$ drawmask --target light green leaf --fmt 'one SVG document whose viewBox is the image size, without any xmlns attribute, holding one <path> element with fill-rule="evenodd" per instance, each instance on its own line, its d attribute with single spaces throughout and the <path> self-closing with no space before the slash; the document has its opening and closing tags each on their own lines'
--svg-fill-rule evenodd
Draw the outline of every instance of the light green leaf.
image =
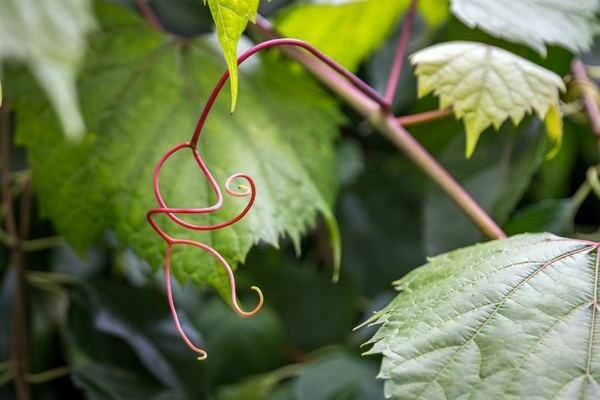
<svg viewBox="0 0 600 400">
<path fill-rule="evenodd" d="M 27 64 L 31 71 L 45 91 L 60 118 L 65 134 L 71 137 L 80 137 L 85 131 L 84 123 L 79 107 L 75 84 L 77 73 L 86 50 L 86 34 L 94 29 L 96 25 L 91 10 L 91 2 L 87 0 L 58 0 L 50 2 L 42 2 L 34 0 L 0 0 L 0 62 L 15 60 Z"/>
<path fill-rule="evenodd" d="M 154 266 L 163 264 L 165 245 L 146 222 L 145 212 L 156 204 L 152 188 L 152 171 L 159 158 L 171 147 L 190 138 L 201 107 L 224 69 L 220 56 L 209 40 L 196 40 L 185 46 L 168 35 L 153 31 L 142 21 L 119 6 L 100 3 L 96 10 L 104 31 L 94 36 L 79 83 L 83 110 L 89 130 L 83 143 L 75 144 L 61 139 L 59 127 L 43 98 L 32 89 L 27 75 L 22 74 L 11 79 L 17 110 L 17 141 L 27 147 L 35 188 L 40 195 L 42 211 L 52 219 L 58 231 L 80 250 L 92 243 L 106 228 L 114 231 L 122 244 L 133 248 Z M 252 245 L 261 240 L 276 247 L 281 236 L 286 234 L 295 244 L 314 222 L 318 213 L 329 216 L 337 188 L 333 142 L 342 118 L 335 102 L 304 74 L 274 60 L 256 59 L 252 69 L 244 71 L 238 112 L 232 117 L 225 97 L 220 98 L 209 117 L 198 148 L 221 187 L 232 173 L 243 171 L 253 176 L 257 186 L 257 201 L 248 215 L 233 226 L 213 232 L 191 232 L 178 230 L 168 219 L 157 219 L 160 225 L 176 237 L 194 239 L 215 247 L 233 265 L 243 261 Z M 166 163 L 161 174 L 161 188 L 168 204 L 174 207 L 204 206 L 212 203 L 214 199 L 207 182 L 187 152 L 180 152 Z M 174 249 L 173 272 L 181 279 L 210 284 L 228 294 L 227 279 L 214 259 L 202 251 L 181 246 Z M 225 195 L 224 208 L 218 213 L 196 219 L 196 223 L 213 223 L 228 220 L 242 209 L 246 200 Z"/>
<path fill-rule="evenodd" d="M 305 40 L 350 70 L 356 70 L 362 60 L 381 45 L 409 4 L 409 0 L 382 1 L 378 0 L 361 0 L 340 3 L 300 4 L 291 7 L 283 11 L 276 20 L 276 26 L 284 35 Z M 447 7 L 441 7 L 436 0 L 424 0 L 419 3 L 419 9 L 427 23 L 431 26 L 438 26 L 447 16 Z"/>
<path fill-rule="evenodd" d="M 534 111 L 543 120 L 550 106 L 558 104 L 559 90 L 564 90 L 564 84 L 560 77 L 554 73 L 500 48 L 473 42 L 456 41 L 432 46 L 411 55 L 411 61 L 416 67 L 415 72 L 418 78 L 418 96 L 422 97 L 432 92 L 440 98 L 440 109 L 452 106 L 456 116 L 464 120 L 467 138 L 466 154 L 469 158 L 474 150 L 481 132 L 492 124 L 497 129 L 509 117 L 516 126 L 526 114 Z"/>
<path fill-rule="evenodd" d="M 208 4 L 216 26 L 218 38 L 224 53 L 230 75 L 231 103 L 231 112 L 233 112 L 236 106 L 238 93 L 238 80 L 237 47 L 238 43 L 249 21 L 255 21 L 258 8 L 259 0 L 203 0 Z"/>
<path fill-rule="evenodd" d="M 596 399 L 600 397 L 600 352 L 600 320 L 598 313 L 599 256 L 597 244 L 559 237 L 549 234 L 518 235 L 520 236 L 461 249 L 435 258 L 394 284 L 400 293 L 387 307 L 374 316 L 373 321 L 382 325 L 370 342 L 373 346 L 368 353 L 384 355 L 379 377 L 385 379 L 385 394 L 390 399 L 457 399 L 461 398 L 494 399 Z"/>
<path fill-rule="evenodd" d="M 575 1 L 555 0 L 500 0 L 496 1 L 482 0 L 451 0 L 451 7 L 452 13 L 469 27 L 477 27 L 492 35 L 511 41 L 526 44 L 545 56 L 546 52 L 546 45 L 558 45 L 566 48 L 575 53 L 588 51 L 593 43 L 593 36 L 598 33 L 600 26 L 598 22 L 597 15 L 600 10 L 600 0 L 579 0 Z"/>
</svg>

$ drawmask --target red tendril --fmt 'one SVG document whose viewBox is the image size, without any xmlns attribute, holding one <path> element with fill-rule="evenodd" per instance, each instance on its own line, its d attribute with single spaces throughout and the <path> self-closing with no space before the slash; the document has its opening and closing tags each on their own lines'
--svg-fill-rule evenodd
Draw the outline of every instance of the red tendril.
<svg viewBox="0 0 600 400">
<path fill-rule="evenodd" d="M 244 173 L 237 173 L 230 176 L 225 183 L 225 189 L 228 194 L 237 197 L 249 197 L 248 203 L 238 215 L 224 222 L 211 225 L 199 225 L 188 222 L 177 216 L 179 214 L 203 214 L 215 212 L 223 206 L 223 193 L 199 153 L 197 148 L 198 140 L 205 122 L 219 94 L 229 77 L 229 73 L 226 69 L 209 96 L 198 121 L 191 140 L 176 145 L 166 152 L 160 159 L 154 170 L 153 177 L 153 187 L 158 206 L 148 211 L 147 218 L 152 227 L 166 243 L 165 270 L 166 288 L 169 306 L 177 330 L 181 337 L 188 347 L 198 355 L 198 359 L 203 361 L 207 356 L 206 351 L 193 344 L 182 329 L 174 303 L 171 285 L 171 258 L 173 247 L 177 245 L 186 245 L 200 248 L 211 254 L 221 265 L 228 275 L 231 294 L 231 303 L 234 310 L 243 317 L 248 317 L 257 313 L 263 305 L 263 294 L 258 287 L 252 286 L 251 289 L 257 292 L 259 298 L 258 303 L 252 311 L 243 311 L 237 301 L 235 278 L 232 269 L 226 260 L 213 248 L 205 244 L 191 240 L 173 238 L 160 228 L 153 218 L 154 214 L 164 214 L 181 227 L 197 231 L 207 231 L 221 229 L 233 224 L 245 216 L 251 208 L 256 198 L 256 188 L 254 180 L 248 175 Z M 208 181 L 217 198 L 214 205 L 202 208 L 172 208 L 167 206 L 160 191 L 159 183 L 160 173 L 163 165 L 171 156 L 182 149 L 190 149 L 196 163 Z M 294 39 L 273 39 L 261 43 L 244 52 L 238 59 L 238 65 L 256 53 L 264 49 L 276 46 L 296 46 L 305 49 L 329 67 L 347 79 L 350 83 L 385 109 L 389 108 L 389 102 L 363 81 L 328 57 L 324 55 L 307 43 Z M 244 179 L 249 186 L 239 185 L 237 191 L 231 188 L 232 182 L 237 179 Z"/>
</svg>

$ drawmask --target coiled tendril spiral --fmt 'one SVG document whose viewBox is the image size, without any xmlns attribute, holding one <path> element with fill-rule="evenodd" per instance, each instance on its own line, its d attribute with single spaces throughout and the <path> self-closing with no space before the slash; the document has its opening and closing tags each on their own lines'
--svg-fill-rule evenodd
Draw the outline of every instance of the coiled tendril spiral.
<svg viewBox="0 0 600 400">
<path fill-rule="evenodd" d="M 225 189 L 228 194 L 237 197 L 248 197 L 248 203 L 237 215 L 226 221 L 211 225 L 200 225 L 191 223 L 183 219 L 178 215 L 212 213 L 220 209 L 223 204 L 223 193 L 198 151 L 198 142 L 201 131 L 218 95 L 229 77 L 229 72 L 225 71 L 211 93 L 197 123 L 191 140 L 175 145 L 162 156 L 155 167 L 153 175 L 153 187 L 158 206 L 147 211 L 147 219 L 155 231 L 166 242 L 165 269 L 166 290 L 169 306 L 177 331 L 187 346 L 195 353 L 200 361 L 207 357 L 206 351 L 196 346 L 187 336 L 181 326 L 174 303 L 171 284 L 171 262 L 173 247 L 179 245 L 186 245 L 196 247 L 206 251 L 214 257 L 228 274 L 232 308 L 243 317 L 248 317 L 257 313 L 263 305 L 263 295 L 260 289 L 255 286 L 250 287 L 258 294 L 258 304 L 250 311 L 244 311 L 239 305 L 237 300 L 235 279 L 232 269 L 226 260 L 213 248 L 203 243 L 192 240 L 173 238 L 160 228 L 153 218 L 155 214 L 163 214 L 180 226 L 189 230 L 198 231 L 208 231 L 221 229 L 233 224 L 243 218 L 250 210 L 256 198 L 256 186 L 252 177 L 244 173 L 235 173 L 228 178 L 225 183 Z M 189 150 L 194 158 L 196 163 L 209 183 L 217 198 L 214 205 L 202 208 L 174 208 L 167 206 L 160 191 L 159 182 L 161 168 L 175 152 Z M 353 74 L 308 44 L 297 39 L 273 39 L 261 43 L 249 49 L 238 58 L 238 65 L 256 53 L 264 49 L 275 46 L 294 46 L 302 48 L 312 54 L 327 66 L 350 82 L 353 86 L 385 109 L 389 109 L 391 104 L 373 89 Z M 233 180 L 244 179 L 248 185 L 238 185 L 237 191 L 232 188 Z"/>
</svg>

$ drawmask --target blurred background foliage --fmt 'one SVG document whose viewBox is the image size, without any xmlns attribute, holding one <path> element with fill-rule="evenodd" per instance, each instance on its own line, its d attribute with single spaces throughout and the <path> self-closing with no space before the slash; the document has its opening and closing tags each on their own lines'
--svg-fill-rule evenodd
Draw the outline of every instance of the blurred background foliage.
<svg viewBox="0 0 600 400">
<path fill-rule="evenodd" d="M 282 240 L 279 250 L 260 244 L 252 249 L 243 267 L 238 270 L 240 288 L 256 284 L 265 292 L 266 306 L 257 316 L 244 320 L 232 312 L 213 289 L 176 284 L 176 298 L 186 332 L 209 351 L 208 361 L 199 364 L 179 339 L 168 312 L 162 273 L 121 244 L 110 229 L 84 253 L 79 255 L 56 233 L 51 222 L 40 212 L 38 199 L 33 198 L 27 256 L 28 272 L 26 278 L 29 332 L 30 379 L 33 398 L 274 400 L 383 399 L 382 383 L 375 379 L 380 361 L 375 357 L 362 358 L 360 345 L 372 335 L 370 328 L 352 329 L 391 299 L 393 291 L 390 283 L 425 261 L 425 257 L 484 240 L 469 220 L 400 153 L 349 109 L 340 105 L 345 116 L 336 145 L 336 174 L 340 189 L 334 207 L 342 235 L 343 257 L 340 283 L 332 284 L 330 242 L 322 220 L 301 240 L 299 258 L 292 240 Z M 533 117 L 516 128 L 506 122 L 500 133 L 486 131 L 472 159 L 465 160 L 462 123 L 449 118 L 409 128 L 411 132 L 429 150 L 436 155 L 510 234 L 542 231 L 600 240 L 600 209 L 598 200 L 580 191 L 588 167 L 599 162 L 593 135 L 582 112 L 566 120 L 562 149 L 552 160 L 544 160 L 546 149 L 542 123 Z M 546 59 L 528 48 L 498 40 L 480 31 L 468 28 L 433 4 L 434 14 L 419 13 L 408 53 L 434 43 L 452 40 L 475 40 L 499 45 L 565 76 L 573 56 L 565 50 L 550 48 Z M 379 91 L 385 86 L 401 21 L 397 18 L 393 32 L 378 32 L 378 18 L 364 21 L 363 35 L 382 35 L 383 45 L 366 49 L 358 59 L 348 59 L 343 50 L 355 43 L 343 41 L 347 32 L 331 30 L 327 47 Z M 15 398 L 8 362 L 11 351 L 11 319 L 16 280 L 7 245 L 0 248 L 0 362 L 0 398 Z M 153 0 L 149 3 L 167 32 L 186 37 L 210 34 L 213 29 L 210 13 L 200 0 Z M 432 96 L 416 101 L 416 83 L 409 67 L 404 69 L 393 108 L 398 115 L 436 109 L 438 103 Z M 27 196 L 29 171 L 25 148 L 12 144 L 12 194 L 15 200 Z M 294 11 L 299 2 L 274 0 L 261 3 L 260 14 L 276 20 Z M 309 38 L 320 36 L 323 26 L 330 26 L 331 15 L 312 12 L 301 28 Z M 592 63 L 600 59 L 600 49 L 595 49 L 585 60 Z M 134 1 L 121 0 L 120 5 L 137 12 Z M 241 292 L 244 305 L 255 301 L 249 292 Z M 283 31 L 299 29 L 290 22 Z"/>
</svg>

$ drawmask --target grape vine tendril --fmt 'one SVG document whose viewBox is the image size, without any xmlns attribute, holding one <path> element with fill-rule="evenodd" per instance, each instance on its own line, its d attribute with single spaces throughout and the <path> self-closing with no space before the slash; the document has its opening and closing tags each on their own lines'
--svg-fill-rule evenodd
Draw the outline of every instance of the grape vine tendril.
<svg viewBox="0 0 600 400">
<path fill-rule="evenodd" d="M 171 262 L 173 247 L 177 245 L 186 245 L 196 247 L 206 251 L 212 255 L 224 269 L 228 276 L 231 295 L 231 303 L 233 310 L 243 317 L 249 317 L 257 313 L 263 305 L 263 295 L 260 289 L 255 286 L 250 287 L 258 294 L 258 304 L 250 311 L 244 311 L 239 305 L 237 299 L 235 277 L 232 269 L 226 260 L 213 248 L 197 241 L 173 238 L 160 228 L 152 216 L 158 214 L 163 214 L 182 227 L 194 231 L 209 231 L 221 229 L 231 225 L 243 218 L 250 210 L 256 198 L 256 186 L 252 177 L 244 173 L 235 173 L 228 178 L 225 183 L 225 189 L 228 194 L 237 197 L 249 197 L 248 203 L 238 215 L 226 221 L 211 225 L 200 225 L 191 223 L 179 217 L 178 214 L 207 214 L 220 210 L 223 204 L 223 193 L 198 151 L 198 141 L 205 122 L 218 96 L 229 77 L 229 71 L 225 70 L 209 97 L 198 120 L 191 140 L 175 145 L 160 158 L 153 172 L 153 189 L 159 207 L 150 209 L 147 213 L 147 218 L 151 226 L 167 245 L 165 259 L 165 271 L 166 289 L 169 306 L 177 331 L 187 346 L 196 354 L 199 361 L 207 358 L 207 352 L 194 344 L 188 337 L 181 326 L 173 299 L 171 283 Z M 189 148 L 196 163 L 208 181 L 217 198 L 214 205 L 202 208 L 172 208 L 167 206 L 160 191 L 159 181 L 161 169 L 165 163 L 174 153 Z M 346 69 L 305 42 L 295 39 L 273 39 L 258 44 L 243 53 L 237 60 L 238 66 L 259 51 L 276 46 L 294 46 L 303 48 L 346 79 L 354 86 L 386 110 L 390 109 L 390 103 L 366 83 Z M 238 185 L 238 190 L 232 189 L 233 180 L 244 179 L 248 185 Z"/>
</svg>

